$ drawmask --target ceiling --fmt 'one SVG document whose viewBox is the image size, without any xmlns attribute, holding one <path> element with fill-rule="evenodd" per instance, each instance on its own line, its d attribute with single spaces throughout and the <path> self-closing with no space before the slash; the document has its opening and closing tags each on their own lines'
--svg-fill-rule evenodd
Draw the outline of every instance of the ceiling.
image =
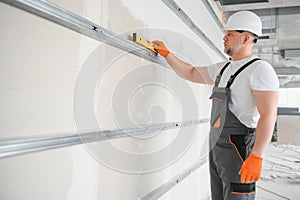
<svg viewBox="0 0 300 200">
<path fill-rule="evenodd" d="M 261 19 L 263 23 L 263 35 L 254 47 L 253 52 L 254 54 L 271 63 L 274 67 L 279 78 L 281 87 L 296 87 L 300 88 L 300 0 L 218 0 L 214 0 L 220 10 L 223 11 L 227 18 L 233 13 L 240 10 L 249 10 L 255 12 Z"/>
</svg>

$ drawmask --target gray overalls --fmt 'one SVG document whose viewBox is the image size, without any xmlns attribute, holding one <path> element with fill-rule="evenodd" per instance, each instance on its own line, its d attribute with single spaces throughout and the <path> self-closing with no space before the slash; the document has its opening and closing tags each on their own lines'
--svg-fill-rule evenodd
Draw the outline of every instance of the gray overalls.
<svg viewBox="0 0 300 200">
<path fill-rule="evenodd" d="M 211 190 L 212 200 L 250 200 L 255 199 L 255 182 L 246 184 L 240 182 L 240 176 L 238 173 L 244 161 L 250 154 L 254 143 L 255 135 L 255 129 L 247 127 L 239 121 L 237 117 L 229 110 L 229 103 L 231 100 L 230 87 L 237 75 L 248 66 L 259 59 L 255 58 L 244 65 L 233 75 L 229 79 L 225 88 L 218 87 L 220 80 L 225 69 L 229 66 L 230 62 L 225 65 L 220 72 L 215 81 L 215 85 L 210 99 L 212 99 L 211 123 L 209 147 L 210 147 L 209 159 L 211 183 Z"/>
</svg>

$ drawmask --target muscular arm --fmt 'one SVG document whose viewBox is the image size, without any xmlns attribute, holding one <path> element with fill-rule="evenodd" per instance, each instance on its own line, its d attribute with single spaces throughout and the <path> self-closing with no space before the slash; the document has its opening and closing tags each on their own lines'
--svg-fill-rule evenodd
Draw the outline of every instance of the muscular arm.
<svg viewBox="0 0 300 200">
<path fill-rule="evenodd" d="M 197 67 L 197 68 L 189 64 L 184 62 L 171 53 L 170 52 L 162 41 L 156 40 L 152 41 L 152 42 L 154 49 L 156 49 L 161 56 L 165 57 L 168 63 L 178 75 L 185 79 L 190 81 L 193 82 L 205 84 L 213 84 L 213 80 L 210 78 L 207 67 Z"/>
<path fill-rule="evenodd" d="M 170 52 L 166 58 L 166 59 L 168 63 L 178 75 L 185 79 L 190 81 L 193 82 L 205 84 L 213 84 L 213 80 L 210 78 L 207 67 L 195 67 L 189 64 L 184 62 L 175 56 L 171 53 Z"/>
<path fill-rule="evenodd" d="M 276 119 L 277 115 L 278 93 L 279 92 L 267 91 L 258 91 L 252 90 L 254 98 L 258 111 L 260 115 L 260 119 L 259 119 L 256 131 L 256 137 L 252 153 L 262 158 L 270 141 L 273 132 Z"/>
</svg>

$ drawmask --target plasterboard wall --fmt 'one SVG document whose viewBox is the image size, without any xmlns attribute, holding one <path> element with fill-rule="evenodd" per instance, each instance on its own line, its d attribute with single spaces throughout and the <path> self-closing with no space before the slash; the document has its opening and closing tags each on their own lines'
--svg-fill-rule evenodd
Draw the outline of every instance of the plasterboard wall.
<svg viewBox="0 0 300 200">
<path fill-rule="evenodd" d="M 208 97 L 211 88 L 182 80 L 172 71 L 106 45 L 92 40 L 40 18 L 1 3 L 0 7 L 1 11 L 1 27 L 6 27 L 3 31 L 1 39 L 1 85 L 0 92 L 2 97 L 1 102 L 1 138 L 24 137 L 77 130 L 98 128 L 105 129 L 132 127 L 141 124 L 161 123 L 199 118 L 208 118 L 210 104 Z M 0 160 L 1 186 L 0 199 L 138 199 L 190 166 L 199 159 L 199 155 L 208 133 L 208 124 L 202 124 L 197 126 L 155 133 L 143 138 L 130 137 L 116 140 L 82 145 L 4 159 Z M 196 65 L 208 65 L 221 59 L 202 41 L 173 13 L 160 1 L 101 0 L 92 2 L 82 1 L 51 1 L 127 38 L 135 31 L 150 39 L 162 39 L 175 54 Z M 188 188 L 191 198 L 204 199 L 209 193 L 207 165 L 165 195 L 163 199 L 183 199 Z M 96 76 L 93 105 L 78 105 L 82 96 L 73 94 L 78 87 L 78 79 L 82 78 L 88 82 Z M 215 43 L 221 46 L 221 38 L 215 25 L 207 12 L 199 12 L 198 20 L 204 19 L 208 23 L 199 24 L 203 31 L 212 36 Z M 74 104 L 82 108 L 93 108 L 95 115 L 74 117 Z M 196 12 L 188 6 L 203 8 L 200 2 L 188 1 L 179 1 L 179 3 L 190 12 Z M 187 133 L 186 141 L 176 145 L 176 138 Z M 96 124 L 90 123 L 89 117 L 96 119 Z M 93 74 L 84 73 L 95 70 Z M 91 75 L 89 79 L 83 75 Z M 198 17 L 198 12 L 192 14 Z"/>
</svg>

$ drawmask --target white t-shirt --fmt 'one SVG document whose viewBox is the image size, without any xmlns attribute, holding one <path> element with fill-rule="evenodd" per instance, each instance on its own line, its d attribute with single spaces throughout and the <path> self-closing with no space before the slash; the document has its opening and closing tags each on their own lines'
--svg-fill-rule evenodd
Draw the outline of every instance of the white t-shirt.
<svg viewBox="0 0 300 200">
<path fill-rule="evenodd" d="M 259 60 L 251 64 L 238 75 L 231 86 L 231 95 L 232 103 L 229 104 L 229 108 L 242 123 L 246 126 L 250 128 L 256 128 L 259 117 L 259 114 L 253 98 L 251 90 L 264 91 L 278 91 L 279 87 L 279 82 L 276 74 L 273 67 L 265 61 Z M 236 61 L 231 61 L 230 65 L 226 68 L 219 83 L 219 87 L 225 87 L 231 75 L 233 75 L 238 69 L 251 60 L 256 57 L 251 57 Z M 220 71 L 227 62 L 222 62 L 208 66 L 208 71 L 211 78 L 215 80 Z"/>
</svg>

